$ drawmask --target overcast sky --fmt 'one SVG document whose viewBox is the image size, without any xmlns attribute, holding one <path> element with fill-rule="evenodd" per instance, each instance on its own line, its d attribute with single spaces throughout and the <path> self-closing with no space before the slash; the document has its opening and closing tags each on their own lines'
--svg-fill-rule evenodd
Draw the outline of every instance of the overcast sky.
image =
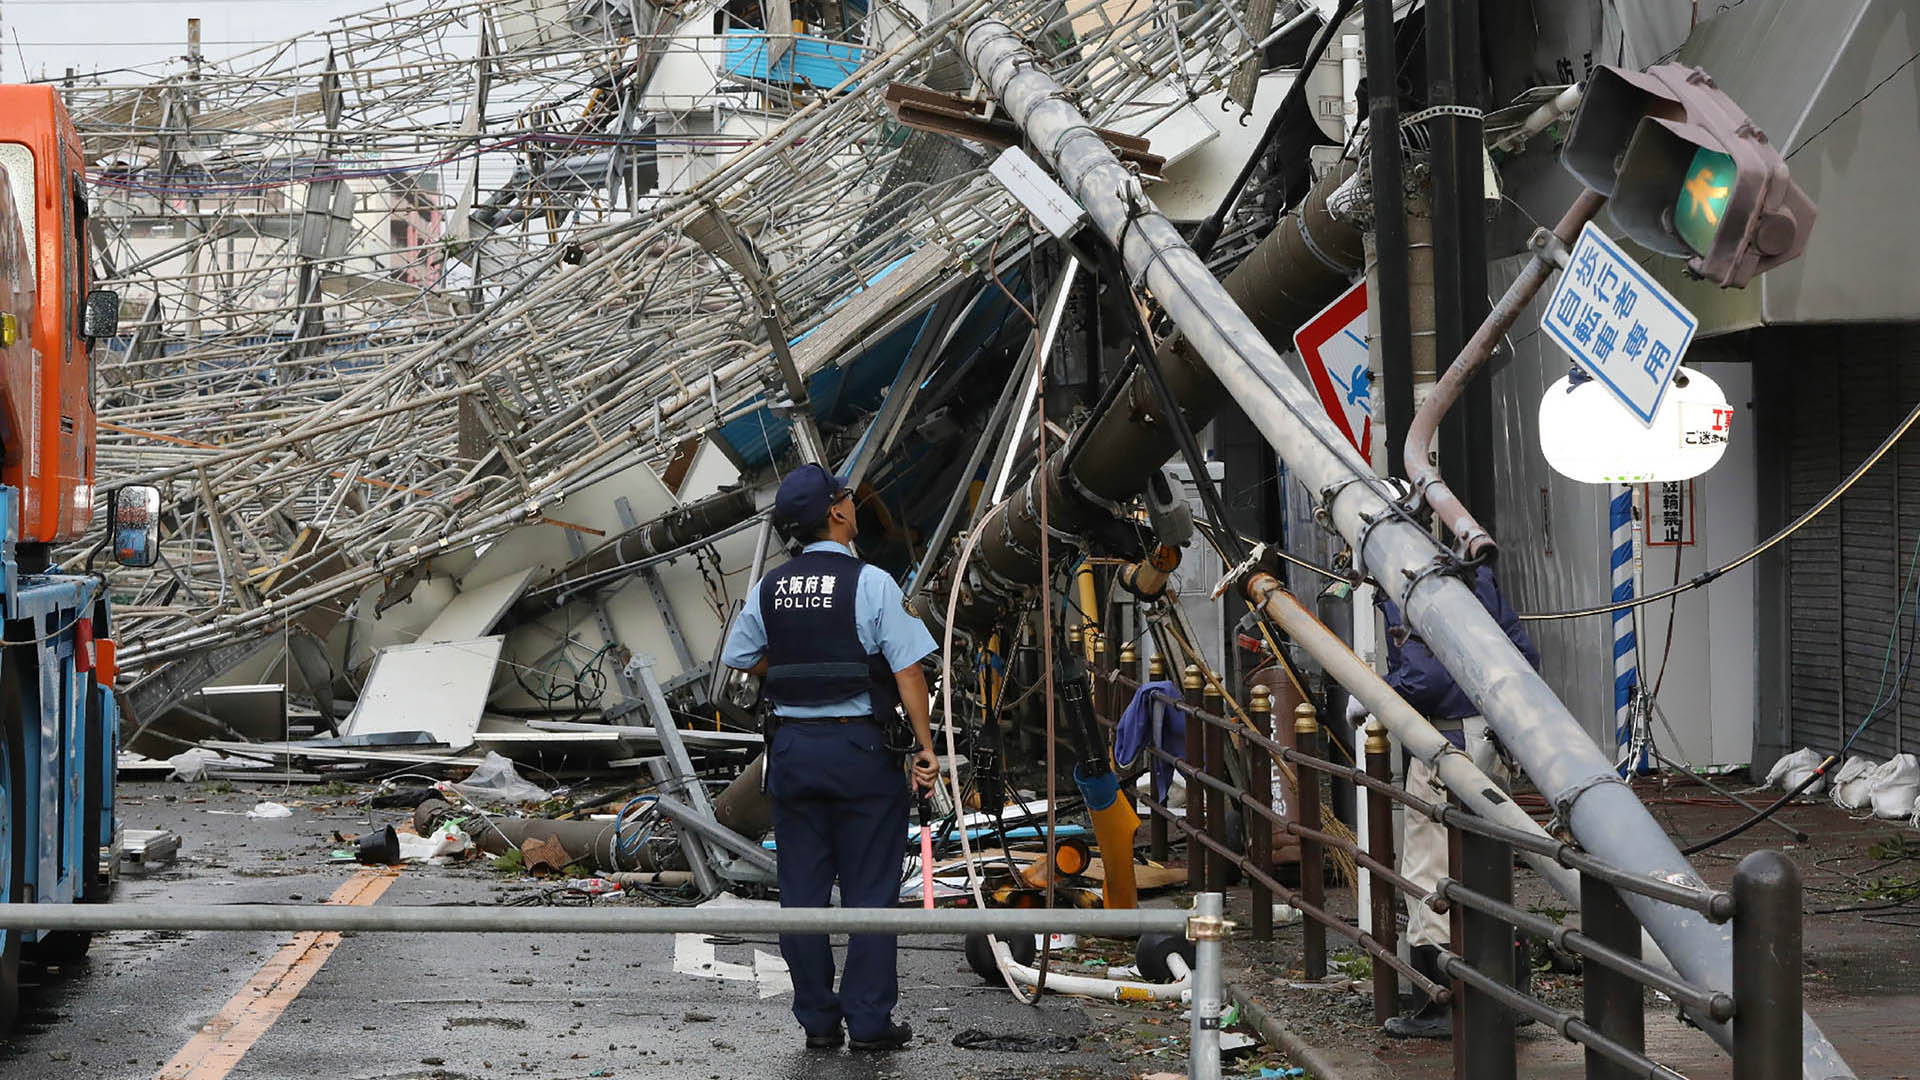
<svg viewBox="0 0 1920 1080">
<path fill-rule="evenodd" d="M 378 0 L 0 0 L 0 83 L 59 76 L 71 66 L 84 78 L 100 72 L 103 81 L 129 81 L 129 76 L 110 74 L 116 69 L 134 67 L 158 73 L 168 61 L 186 54 L 187 19 L 201 19 L 202 53 L 210 59 L 231 55 L 255 44 L 279 40 L 326 25 L 331 19 L 379 6 Z"/>
</svg>

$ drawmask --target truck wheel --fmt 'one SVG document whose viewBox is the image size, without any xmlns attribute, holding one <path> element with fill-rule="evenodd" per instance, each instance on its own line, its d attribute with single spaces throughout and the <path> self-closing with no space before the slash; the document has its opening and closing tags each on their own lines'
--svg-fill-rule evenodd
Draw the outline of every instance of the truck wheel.
<svg viewBox="0 0 1920 1080">
<path fill-rule="evenodd" d="M 0 824 L 0 902 L 19 902 L 24 890 L 26 844 L 22 842 L 21 823 L 25 820 L 24 761 L 19 677 L 15 658 L 0 655 L 0 781 L 5 783 L 5 792 L 0 794 L 0 813 L 6 816 Z M 0 930 L 0 1032 L 11 1032 L 17 1017 L 22 930 Z"/>
</svg>

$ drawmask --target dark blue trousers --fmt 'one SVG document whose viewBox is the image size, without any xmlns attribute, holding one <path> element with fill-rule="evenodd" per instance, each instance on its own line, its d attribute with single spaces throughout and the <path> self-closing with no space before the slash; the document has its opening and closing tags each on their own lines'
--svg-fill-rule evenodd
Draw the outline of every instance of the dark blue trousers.
<svg viewBox="0 0 1920 1080">
<path fill-rule="evenodd" d="M 826 907 L 837 879 L 844 908 L 888 908 L 898 903 L 908 823 L 909 790 L 899 757 L 886 749 L 881 731 L 874 723 L 786 722 L 777 729 L 769 757 L 768 782 L 778 854 L 778 883 L 783 907 Z M 780 935 L 780 945 L 794 988 L 793 1014 L 809 1034 L 826 1034 L 845 1019 L 849 1038 L 874 1039 L 887 1030 L 898 995 L 895 936 L 851 934 L 838 994 L 834 988 L 834 958 L 826 935 Z"/>
</svg>

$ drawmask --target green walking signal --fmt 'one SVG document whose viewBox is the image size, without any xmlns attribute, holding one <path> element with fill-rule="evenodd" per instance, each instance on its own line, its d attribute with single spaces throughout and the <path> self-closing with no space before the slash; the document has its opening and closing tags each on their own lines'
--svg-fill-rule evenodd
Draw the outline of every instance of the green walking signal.
<svg viewBox="0 0 1920 1080">
<path fill-rule="evenodd" d="M 1609 197 L 1608 213 L 1619 234 L 1654 252 L 1685 259 L 1690 273 L 1725 287 L 1743 287 L 1753 276 L 1798 257 L 1804 250 L 1817 208 L 1790 178 L 1784 159 L 1747 115 L 1699 69 L 1668 63 L 1640 73 L 1604 66 L 1595 70 L 1561 153 L 1564 166 L 1590 188 Z"/>
</svg>

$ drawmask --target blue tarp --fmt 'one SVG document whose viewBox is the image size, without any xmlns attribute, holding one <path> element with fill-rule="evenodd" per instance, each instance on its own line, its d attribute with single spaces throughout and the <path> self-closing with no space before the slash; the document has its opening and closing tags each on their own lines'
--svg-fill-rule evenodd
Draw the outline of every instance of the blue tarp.
<svg viewBox="0 0 1920 1080">
<path fill-rule="evenodd" d="M 858 69 L 867 50 L 863 47 L 806 35 L 794 35 L 792 43 L 769 72 L 767 58 L 770 35 L 762 31 L 729 29 L 724 36 L 723 73 L 727 76 L 764 82 L 809 84 L 821 88 L 835 87 Z"/>
</svg>

